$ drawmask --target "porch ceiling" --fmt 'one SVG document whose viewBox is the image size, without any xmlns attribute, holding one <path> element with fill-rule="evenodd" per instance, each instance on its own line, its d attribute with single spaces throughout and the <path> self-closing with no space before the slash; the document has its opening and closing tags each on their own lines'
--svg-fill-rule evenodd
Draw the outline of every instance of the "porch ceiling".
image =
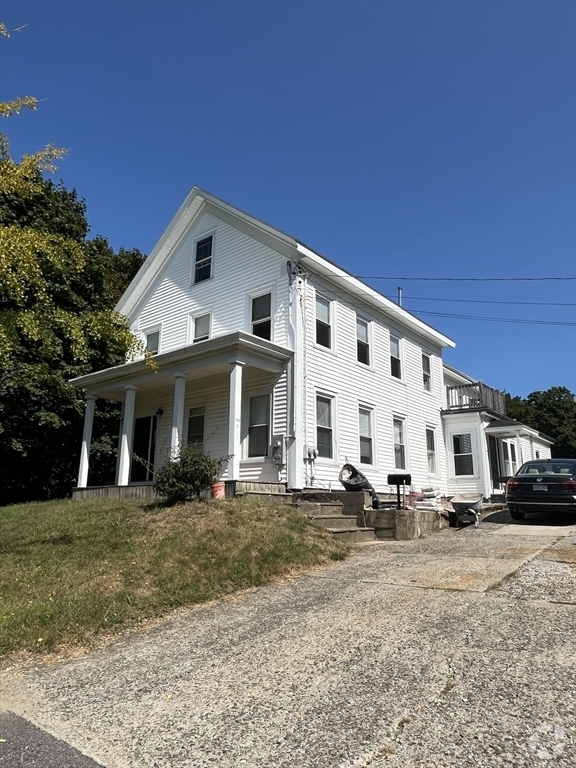
<svg viewBox="0 0 576 768">
<path fill-rule="evenodd" d="M 128 385 L 136 386 L 139 391 L 151 391 L 174 385 L 173 374 L 180 372 L 185 373 L 187 380 L 192 381 L 229 373 L 231 361 L 240 360 L 245 364 L 246 371 L 256 370 L 280 374 L 293 353 L 288 349 L 241 331 L 204 341 L 153 357 L 158 370 L 151 370 L 144 359 L 89 374 L 69 381 L 73 386 L 84 389 L 98 397 L 123 401 L 125 392 L 124 387 Z"/>
</svg>

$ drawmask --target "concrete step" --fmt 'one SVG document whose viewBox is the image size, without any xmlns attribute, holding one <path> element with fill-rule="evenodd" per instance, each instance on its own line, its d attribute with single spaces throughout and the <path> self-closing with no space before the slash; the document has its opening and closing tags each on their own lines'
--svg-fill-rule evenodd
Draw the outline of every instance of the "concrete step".
<svg viewBox="0 0 576 768">
<path fill-rule="evenodd" d="M 309 516 L 336 515 L 342 515 L 343 511 L 343 506 L 341 502 L 319 502 L 299 501 L 295 501 L 295 504 L 300 512 Z"/>
<path fill-rule="evenodd" d="M 292 493 L 271 493 L 264 491 L 237 491 L 234 498 L 255 498 L 263 500 L 268 500 L 275 503 L 293 505 Z"/>
<path fill-rule="evenodd" d="M 355 527 L 353 528 L 328 528 L 331 534 L 344 542 L 355 543 L 366 541 L 370 541 L 375 540 L 374 529 L 370 528 L 363 528 Z"/>
<path fill-rule="evenodd" d="M 310 515 L 308 516 L 312 523 L 318 526 L 337 529 L 342 528 L 348 528 L 352 529 L 357 527 L 357 521 L 356 516 L 334 515 L 326 514 L 324 515 Z"/>
</svg>

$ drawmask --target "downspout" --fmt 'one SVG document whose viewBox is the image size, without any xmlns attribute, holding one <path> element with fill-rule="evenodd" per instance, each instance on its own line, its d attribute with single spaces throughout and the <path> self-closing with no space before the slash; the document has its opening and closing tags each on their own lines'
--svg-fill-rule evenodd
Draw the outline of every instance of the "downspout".
<svg viewBox="0 0 576 768">
<path fill-rule="evenodd" d="M 293 351 L 293 355 L 288 367 L 287 385 L 288 389 L 288 410 L 287 463 L 286 474 L 288 489 L 302 489 L 304 485 L 304 465 L 303 461 L 304 439 L 302 415 L 306 405 L 304 401 L 303 370 L 303 346 L 301 312 L 300 302 L 302 277 L 297 263 L 288 262 L 287 267 L 289 279 L 289 314 L 288 333 Z"/>
</svg>

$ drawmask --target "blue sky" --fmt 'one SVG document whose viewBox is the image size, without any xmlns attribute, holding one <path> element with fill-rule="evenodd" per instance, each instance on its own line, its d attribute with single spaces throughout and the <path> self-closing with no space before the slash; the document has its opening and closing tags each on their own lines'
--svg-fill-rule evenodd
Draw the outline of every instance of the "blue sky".
<svg viewBox="0 0 576 768">
<path fill-rule="evenodd" d="M 450 364 L 496 388 L 520 395 L 558 385 L 576 391 L 576 329 L 572 326 L 473 320 L 425 312 L 575 324 L 576 281 L 448 282 L 412 278 L 574 277 L 576 273 L 575 116 L 575 2 L 472 2 L 169 2 L 2 1 L 0 15 L 8 27 L 28 26 L 0 45 L 1 99 L 32 93 L 42 100 L 37 111 L 2 122 L 16 157 L 51 142 L 70 149 L 56 176 L 86 199 L 92 233 L 107 236 L 114 247 L 137 247 L 147 254 L 194 183 L 295 236 L 354 274 L 387 278 L 367 281 L 392 298 L 402 284 L 405 307 L 455 340 L 457 347 L 444 355 Z"/>
</svg>

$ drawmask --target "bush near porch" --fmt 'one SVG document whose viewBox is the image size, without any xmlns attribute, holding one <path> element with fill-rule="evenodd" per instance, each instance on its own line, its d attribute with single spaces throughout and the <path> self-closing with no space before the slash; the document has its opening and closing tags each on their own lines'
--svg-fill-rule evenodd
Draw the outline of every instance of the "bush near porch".
<svg viewBox="0 0 576 768">
<path fill-rule="evenodd" d="M 267 584 L 277 577 L 346 557 L 347 548 L 325 531 L 311 526 L 307 519 L 286 506 L 250 499 L 227 501 L 208 500 L 166 508 L 139 500 L 64 500 L 0 507 L 0 656 L 19 651 L 47 652 L 69 644 L 88 644 L 109 633 L 115 633 L 149 618 L 162 616 L 174 608 L 196 604 L 251 587 Z"/>
</svg>

